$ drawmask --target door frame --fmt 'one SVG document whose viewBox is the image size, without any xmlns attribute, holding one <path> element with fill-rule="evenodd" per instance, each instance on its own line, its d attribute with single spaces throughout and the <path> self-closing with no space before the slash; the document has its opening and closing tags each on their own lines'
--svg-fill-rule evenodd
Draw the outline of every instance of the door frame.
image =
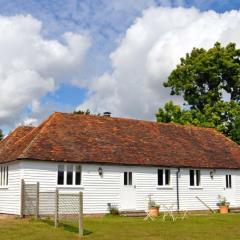
<svg viewBox="0 0 240 240">
<path fill-rule="evenodd" d="M 224 187 L 223 190 L 223 196 L 227 198 L 226 199 L 229 203 L 230 201 L 230 206 L 232 205 L 233 207 L 236 203 L 235 188 L 235 174 L 233 172 L 229 171 L 224 171 L 223 180 Z M 227 188 L 226 185 L 226 175 L 231 175 L 231 188 Z"/>
<path fill-rule="evenodd" d="M 132 168 L 130 169 L 124 169 L 121 171 L 120 178 L 120 209 L 123 210 L 135 210 L 137 209 L 136 192 L 136 172 Z M 124 185 L 124 174 L 125 172 L 129 173 L 130 171 L 132 174 L 132 185 Z M 129 203 L 129 207 L 127 206 Z"/>
</svg>

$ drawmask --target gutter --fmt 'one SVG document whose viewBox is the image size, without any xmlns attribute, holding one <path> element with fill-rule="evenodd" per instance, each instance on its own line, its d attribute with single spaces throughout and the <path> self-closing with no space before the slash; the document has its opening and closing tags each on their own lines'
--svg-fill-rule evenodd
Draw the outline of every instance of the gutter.
<svg viewBox="0 0 240 240">
<path fill-rule="evenodd" d="M 180 210 L 180 206 L 179 191 L 179 174 L 181 169 L 179 167 L 176 173 L 176 185 L 177 199 L 177 208 L 178 214 Z"/>
</svg>

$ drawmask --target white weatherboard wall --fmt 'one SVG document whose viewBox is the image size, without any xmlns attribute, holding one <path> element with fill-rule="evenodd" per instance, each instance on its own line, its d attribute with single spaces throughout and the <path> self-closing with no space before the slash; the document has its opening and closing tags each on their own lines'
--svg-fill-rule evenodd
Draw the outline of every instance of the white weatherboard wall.
<svg viewBox="0 0 240 240">
<path fill-rule="evenodd" d="M 106 165 L 90 164 L 82 164 L 82 186 L 78 187 L 74 186 L 58 187 L 60 192 L 77 192 L 82 191 L 84 195 L 84 213 L 104 213 L 108 212 L 108 203 L 115 205 L 122 209 L 122 202 L 124 197 L 123 192 L 124 188 L 123 183 L 123 175 L 124 171 L 133 171 L 133 189 L 135 196 L 135 210 L 146 210 L 148 201 L 148 195 L 151 194 L 153 200 L 160 204 L 175 204 L 175 209 L 177 205 L 176 186 L 176 175 L 177 169 L 171 169 L 171 186 L 167 187 L 157 187 L 157 167 L 131 166 Z M 240 170 L 216 170 L 212 180 L 210 174 L 211 169 L 201 169 L 201 187 L 194 188 L 190 188 L 189 183 L 189 169 L 181 169 L 179 181 L 180 209 L 197 210 L 208 210 L 196 197 L 197 196 L 207 203 L 211 208 L 216 209 L 216 204 L 218 200 L 218 195 L 227 195 L 232 206 L 240 206 Z M 40 161 L 23 161 L 21 165 L 23 170 L 23 177 L 26 183 L 40 183 L 40 192 L 55 191 L 57 184 L 57 168 L 59 163 Z M 232 189 L 230 194 L 225 191 L 225 174 L 232 174 Z M 99 177 L 98 170 L 101 166 L 103 170 L 103 177 Z"/>
<path fill-rule="evenodd" d="M 123 197 L 127 198 L 125 202 L 134 202 L 135 200 L 135 208 L 130 210 L 146 210 L 148 201 L 148 195 L 151 194 L 153 200 L 160 204 L 175 204 L 175 209 L 177 205 L 176 188 L 176 175 L 177 169 L 171 169 L 171 185 L 168 187 L 157 187 L 157 167 L 131 166 L 106 165 L 90 164 L 82 164 L 82 186 L 78 187 L 57 187 L 57 171 L 58 163 L 43 161 L 20 161 L 9 164 L 9 182 L 8 187 L 0 188 L 0 213 L 16 214 L 20 214 L 20 199 L 21 179 L 23 178 L 26 183 L 40 183 L 40 192 L 53 192 L 58 188 L 60 192 L 77 192 L 82 191 L 84 194 L 84 213 L 108 213 L 108 203 L 118 206 L 121 210 L 128 210 L 123 207 Z M 210 174 L 211 169 L 201 169 L 201 187 L 193 188 L 189 188 L 189 169 L 181 169 L 179 181 L 180 209 L 197 210 L 208 210 L 196 197 L 197 196 L 214 209 L 217 208 L 216 204 L 218 200 L 218 195 L 226 196 L 232 207 L 240 205 L 240 170 L 216 170 L 212 180 Z M 131 201 L 132 195 L 124 195 L 123 176 L 124 171 L 133 172 L 133 183 L 132 190 L 135 198 Z M 225 187 L 225 174 L 232 174 L 232 188 L 229 192 Z M 101 166 L 103 170 L 103 177 L 99 177 L 98 170 Z M 52 204 L 48 203 L 50 208 L 54 206 L 52 200 Z M 51 201 L 47 197 L 45 201 Z"/>
<path fill-rule="evenodd" d="M 108 203 L 119 205 L 120 179 L 120 175 L 118 167 L 110 166 L 103 166 L 104 172 L 104 176 L 100 177 L 98 173 L 98 169 L 100 165 L 82 164 L 82 186 L 57 186 L 57 171 L 59 163 L 42 161 L 22 161 L 23 173 L 23 177 L 26 184 L 31 184 L 39 182 L 40 186 L 40 192 L 53 192 L 58 188 L 59 192 L 69 192 L 73 193 L 77 192 L 82 191 L 84 195 L 84 213 L 106 213 L 108 210 Z"/>
<path fill-rule="evenodd" d="M 207 208 L 197 200 L 196 195 L 202 200 L 209 206 L 214 209 L 217 208 L 216 204 L 218 201 L 218 197 L 219 195 L 227 197 L 227 199 L 230 203 L 232 207 L 240 205 L 239 199 L 237 199 L 237 193 L 239 196 L 239 191 L 236 190 L 239 189 L 240 185 L 239 170 L 216 170 L 212 180 L 209 172 L 213 170 L 205 169 L 201 170 L 201 187 L 189 187 L 189 169 L 182 169 L 181 172 L 179 182 L 180 180 L 180 186 L 179 190 L 180 194 L 180 208 L 184 209 L 193 210 L 207 210 Z M 232 189 L 225 189 L 225 174 L 232 174 Z"/>
<path fill-rule="evenodd" d="M 14 214 L 19 215 L 20 213 L 20 190 L 21 176 L 21 172 L 20 163 L 18 162 L 19 163 L 13 162 L 15 163 L 8 164 L 8 186 L 0 186 L 0 213 L 10 214 Z M 5 163 L 4 165 L 0 165 L 1 166 L 7 166 Z"/>
</svg>

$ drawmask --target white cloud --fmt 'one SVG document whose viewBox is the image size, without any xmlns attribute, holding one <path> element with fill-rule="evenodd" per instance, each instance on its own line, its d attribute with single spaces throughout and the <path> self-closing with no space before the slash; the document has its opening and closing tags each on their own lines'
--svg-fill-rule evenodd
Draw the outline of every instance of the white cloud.
<svg viewBox="0 0 240 240">
<path fill-rule="evenodd" d="M 34 111 L 39 108 L 39 99 L 47 93 L 55 90 L 60 84 L 64 82 L 82 85 L 83 83 L 80 77 L 84 63 L 85 55 L 90 45 L 90 40 L 88 36 L 68 32 L 63 35 L 63 43 L 56 40 L 45 39 L 42 35 L 42 26 L 41 22 L 29 15 L 27 16 L 19 15 L 10 17 L 0 16 L 0 51 L 1 55 L 0 60 L 0 124 L 9 124 L 20 121 L 20 114 L 28 107 Z"/>
<path fill-rule="evenodd" d="M 158 108 L 171 98 L 169 95 L 169 90 L 163 87 L 163 82 L 166 81 L 169 74 L 179 62 L 180 57 L 191 51 L 193 47 L 201 47 L 210 48 L 217 40 L 225 44 L 231 41 L 236 42 L 240 47 L 240 11 L 233 11 L 220 14 L 213 11 L 201 12 L 196 9 L 152 7 L 143 12 L 142 17 L 136 19 L 133 25 L 127 29 L 125 35 L 116 50 L 111 53 L 110 57 L 112 64 L 112 73 L 106 73 L 89 85 L 89 95 L 85 102 L 78 107 L 80 109 L 90 108 L 93 112 L 102 112 L 106 110 L 110 111 L 116 116 L 129 116 L 139 118 L 144 118 L 153 119 L 154 115 Z M 179 98 L 175 98 L 175 101 L 183 101 Z"/>
<path fill-rule="evenodd" d="M 37 125 L 38 121 L 38 119 L 34 118 L 26 118 L 25 120 L 24 118 L 23 125 L 26 126 L 33 126 Z"/>
</svg>

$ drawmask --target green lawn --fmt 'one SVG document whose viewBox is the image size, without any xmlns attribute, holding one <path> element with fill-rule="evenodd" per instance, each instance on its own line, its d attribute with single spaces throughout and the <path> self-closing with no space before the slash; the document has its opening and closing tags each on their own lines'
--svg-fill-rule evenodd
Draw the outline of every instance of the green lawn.
<svg viewBox="0 0 240 240">
<path fill-rule="evenodd" d="M 182 221 L 172 222 L 170 219 L 163 223 L 160 218 L 153 222 L 150 221 L 146 222 L 141 218 L 135 218 L 113 217 L 109 216 L 103 217 L 97 217 L 85 218 L 84 221 L 85 234 L 84 239 L 89 240 L 133 240 L 137 239 L 152 240 L 200 240 L 208 239 L 213 240 L 240 240 L 240 215 L 238 214 L 224 215 L 226 216 L 215 214 L 217 215 L 205 216 L 192 216 Z M 56 230 L 49 221 L 39 221 L 28 219 L 23 220 L 17 219 L 4 219 L 0 221 L 0 239 L 9 240 L 13 240 L 17 239 L 22 240 L 66 240 L 79 239 L 76 233 L 77 228 L 70 226 L 66 223 Z"/>
</svg>

